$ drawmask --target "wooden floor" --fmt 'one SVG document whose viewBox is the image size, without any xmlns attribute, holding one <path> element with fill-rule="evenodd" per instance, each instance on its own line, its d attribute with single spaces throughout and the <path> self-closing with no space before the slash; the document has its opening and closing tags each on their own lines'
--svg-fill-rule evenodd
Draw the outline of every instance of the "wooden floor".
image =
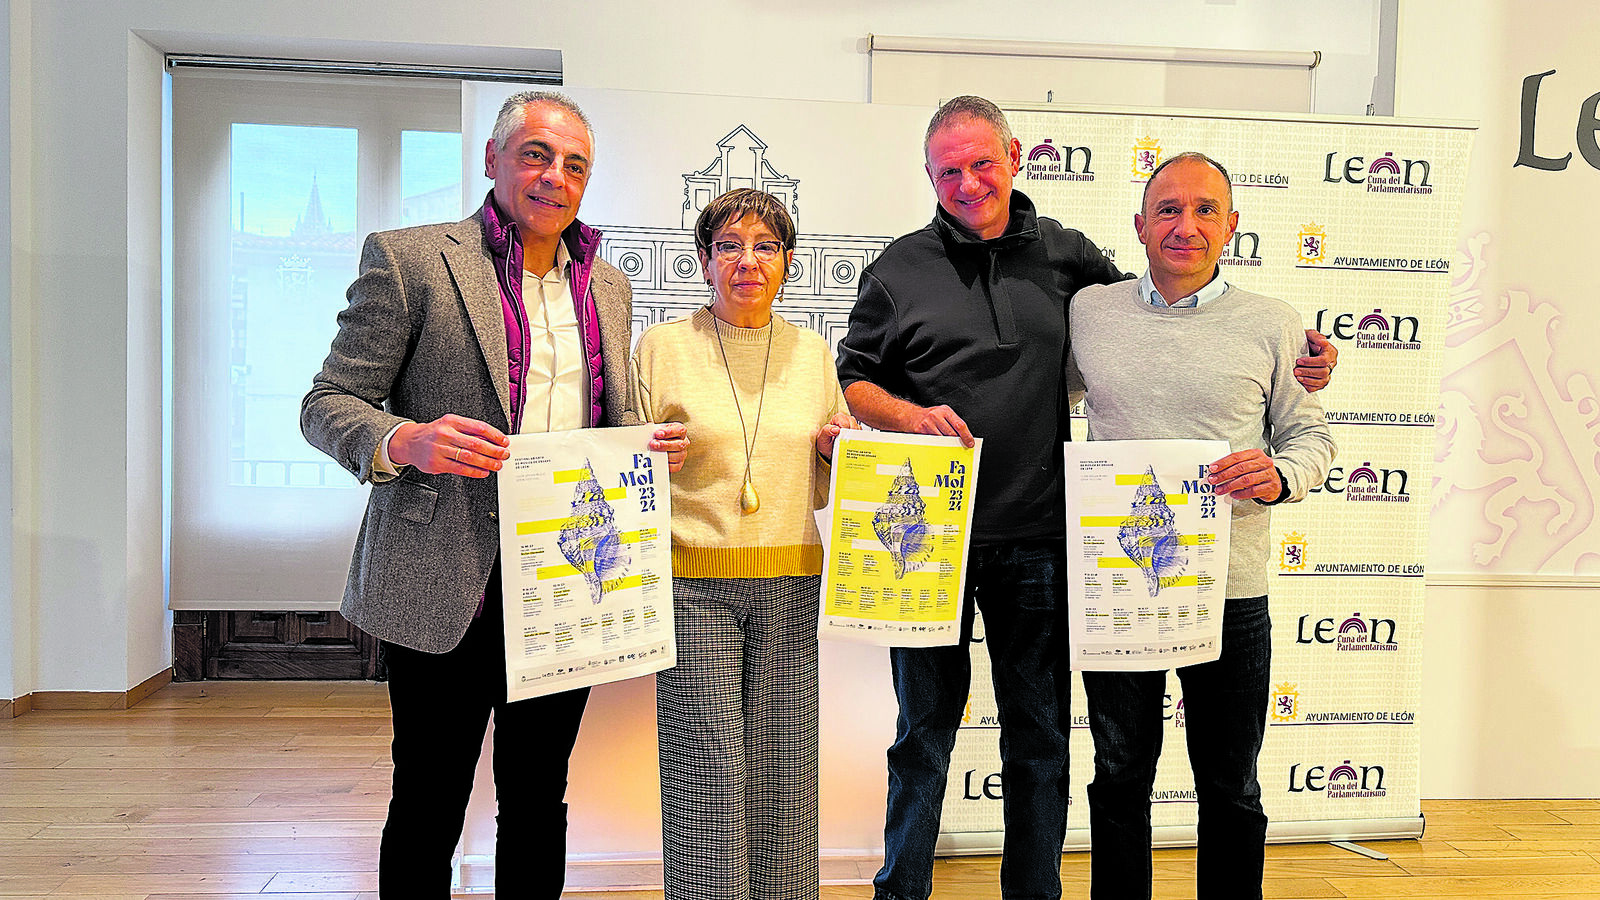
<svg viewBox="0 0 1600 900">
<path fill-rule="evenodd" d="M 376 897 L 375 859 L 388 782 L 386 697 L 382 686 L 366 683 L 208 683 L 169 686 L 129 711 L 36 711 L 0 722 L 0 897 L 72 897 L 102 900 L 194 900 L 261 896 L 326 900 Z M 1376 862 L 1324 844 L 1269 846 L 1265 888 L 1268 898 L 1600 898 L 1600 800 L 1426 801 L 1427 839 L 1369 844 L 1392 858 Z M 996 858 L 942 859 L 935 874 L 937 898 L 996 898 Z M 825 880 L 858 882 L 824 884 L 825 899 L 870 898 L 871 860 L 826 860 Z M 1192 898 L 1192 850 L 1157 852 L 1156 897 Z M 615 866 L 573 866 L 568 886 L 589 891 L 619 885 Z M 1069 853 L 1064 859 L 1065 898 L 1087 898 L 1087 856 Z M 584 900 L 654 900 L 661 891 L 619 890 L 576 894 Z"/>
</svg>

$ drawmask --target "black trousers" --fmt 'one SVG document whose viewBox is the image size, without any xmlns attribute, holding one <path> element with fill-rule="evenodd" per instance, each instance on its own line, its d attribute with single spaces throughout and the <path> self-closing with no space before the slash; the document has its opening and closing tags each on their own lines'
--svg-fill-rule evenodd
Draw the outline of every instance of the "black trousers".
<svg viewBox="0 0 1600 900">
<path fill-rule="evenodd" d="M 1257 761 L 1264 741 L 1270 693 L 1271 627 L 1268 597 L 1228 598 L 1225 603 L 1221 654 L 1218 660 L 1178 668 L 1186 714 L 1185 736 L 1198 802 L 1196 882 L 1198 900 L 1259 900 L 1263 894 L 1264 846 L 1268 822 L 1261 800 Z M 1092 850 L 1091 900 L 1150 900 L 1153 888 L 1151 795 L 1165 727 L 1162 717 L 1167 672 L 1082 672 L 1095 751 L 1095 777 L 1088 787 Z"/>
<path fill-rule="evenodd" d="M 564 883 L 567 813 L 564 797 L 567 785 L 568 762 L 588 696 L 587 688 L 507 704 L 502 617 L 497 589 L 458 646 L 445 654 L 430 654 L 385 642 L 393 723 L 393 791 L 380 846 L 379 893 L 381 898 L 449 898 L 450 860 L 461 835 L 477 763 L 491 713 L 495 723 L 493 767 L 498 808 L 495 873 L 497 897 L 558 900 Z"/>
</svg>

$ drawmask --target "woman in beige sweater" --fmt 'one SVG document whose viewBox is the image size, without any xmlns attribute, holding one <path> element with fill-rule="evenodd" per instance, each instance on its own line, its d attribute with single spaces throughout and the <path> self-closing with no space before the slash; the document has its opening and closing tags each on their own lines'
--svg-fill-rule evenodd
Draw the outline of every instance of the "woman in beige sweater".
<svg viewBox="0 0 1600 900">
<path fill-rule="evenodd" d="M 794 223 L 779 200 L 763 192 L 739 188 L 712 201 L 696 221 L 695 240 L 713 302 L 688 317 L 651 327 L 642 335 L 634 358 L 641 411 L 652 423 L 684 422 L 692 445 L 682 470 L 672 476 L 673 573 L 678 665 L 657 677 L 666 900 L 814 900 L 818 895 L 818 658 L 816 629 L 822 553 L 812 511 L 826 500 L 833 443 L 842 427 L 853 427 L 824 338 L 773 314 L 796 244 Z"/>
</svg>

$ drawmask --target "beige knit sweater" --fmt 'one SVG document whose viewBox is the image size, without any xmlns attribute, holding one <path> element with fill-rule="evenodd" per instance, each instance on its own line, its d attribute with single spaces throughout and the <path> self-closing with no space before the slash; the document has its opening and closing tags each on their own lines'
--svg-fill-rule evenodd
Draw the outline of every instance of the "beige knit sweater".
<svg viewBox="0 0 1600 900">
<path fill-rule="evenodd" d="M 821 573 L 822 551 L 812 512 L 826 501 L 830 468 L 816 453 L 815 438 L 822 425 L 847 408 L 827 343 L 820 335 L 774 315 L 770 328 L 771 352 L 767 363 L 769 328 L 741 329 L 719 321 L 704 307 L 688 317 L 650 327 L 642 336 L 633 359 L 639 395 L 636 407 L 651 423 L 682 422 L 687 426 L 690 445 L 683 470 L 671 476 L 674 577 L 752 578 Z M 745 468 L 745 433 L 755 437 L 750 476 L 761 503 L 758 512 L 743 515 L 738 501 Z M 768 370 L 764 402 L 761 382 L 764 364 Z M 733 390 L 743 411 L 743 432 Z M 727 364 L 718 345 L 718 329 Z"/>
</svg>

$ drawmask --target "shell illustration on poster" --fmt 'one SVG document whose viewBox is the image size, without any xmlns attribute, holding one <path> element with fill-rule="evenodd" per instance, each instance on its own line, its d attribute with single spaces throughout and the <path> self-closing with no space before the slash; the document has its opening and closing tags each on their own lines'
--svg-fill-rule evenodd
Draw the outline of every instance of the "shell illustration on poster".
<svg viewBox="0 0 1600 900">
<path fill-rule="evenodd" d="M 911 461 L 908 457 L 890 487 L 885 502 L 877 510 L 873 518 L 873 529 L 883 547 L 888 550 L 893 560 L 895 579 L 904 579 L 907 573 L 918 570 L 932 554 L 934 546 L 929 537 L 926 509 Z"/>
<path fill-rule="evenodd" d="M 1174 525 L 1175 517 L 1167 501 L 1167 492 L 1160 485 L 1153 467 L 1146 467 L 1146 481 L 1137 486 L 1129 514 L 1118 529 L 1117 541 L 1127 558 L 1138 566 L 1145 577 L 1149 594 L 1154 597 L 1159 595 L 1163 587 L 1170 586 L 1182 575 L 1189 561 L 1187 552 L 1179 540 L 1180 535 Z"/>
<path fill-rule="evenodd" d="M 571 504 L 572 512 L 563 522 L 559 533 L 558 546 L 566 560 L 583 576 L 589 587 L 593 603 L 598 604 L 602 601 L 606 583 L 626 575 L 630 557 L 615 522 L 615 513 L 595 475 L 592 463 L 585 458 L 582 479 L 576 483 Z"/>
</svg>

